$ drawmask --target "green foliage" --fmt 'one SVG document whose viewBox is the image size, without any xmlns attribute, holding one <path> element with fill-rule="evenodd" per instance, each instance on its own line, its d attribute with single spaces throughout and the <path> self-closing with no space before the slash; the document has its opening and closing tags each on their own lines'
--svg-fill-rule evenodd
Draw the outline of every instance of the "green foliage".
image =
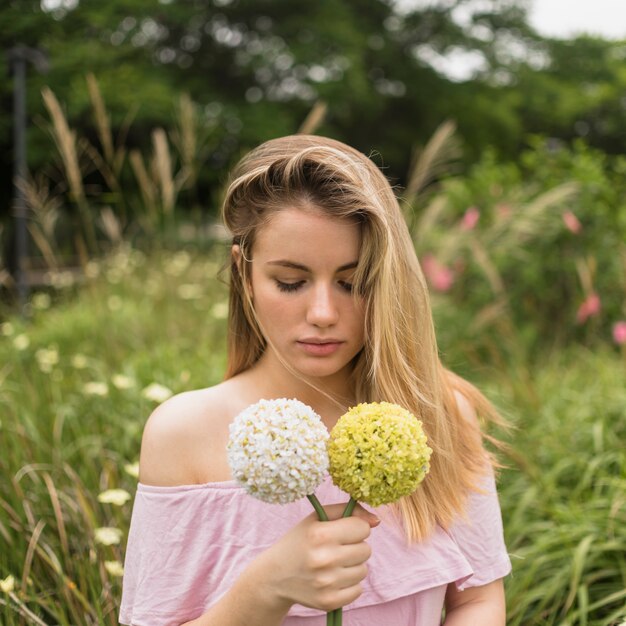
<svg viewBox="0 0 626 626">
<path fill-rule="evenodd" d="M 51 168 L 50 145 L 41 127 L 46 116 L 40 92 L 47 85 L 63 104 L 70 125 L 93 140 L 90 99 L 82 77 L 91 72 L 97 77 L 111 116 L 114 135 L 125 126 L 129 110 L 135 117 L 127 147 L 148 150 L 153 127 L 167 127 L 180 93 L 187 93 L 199 106 L 199 127 L 215 137 L 209 161 L 199 172 L 200 198 L 211 197 L 219 186 L 223 170 L 242 150 L 267 138 L 294 132 L 315 101 L 327 101 L 329 113 L 321 132 L 344 140 L 366 152 L 379 150 L 392 177 L 401 180 L 410 157 L 407 134 L 423 142 L 446 117 L 456 119 L 467 144 L 466 159 L 475 159 L 490 144 L 507 158 L 515 158 L 527 131 L 568 138 L 586 133 L 591 142 L 616 152 L 623 148 L 620 96 L 625 75 L 620 70 L 622 49 L 616 43 L 582 39 L 564 44 L 542 40 L 527 24 L 525 3 L 456 0 L 396 10 L 389 0 L 326 0 L 310 3 L 247 0 L 186 2 L 154 2 L 150 0 L 82 0 L 48 11 L 40 0 L 5 0 L 0 11 L 0 48 L 7 50 L 18 43 L 45 48 L 51 63 L 44 76 L 28 68 L 29 162 L 32 172 Z M 11 104 L 12 82 L 8 73 L 0 83 L 0 148 L 0 189 L 10 198 Z M 449 53 L 466 53 L 482 61 L 473 80 L 461 81 L 445 75 L 442 64 Z M 580 98 L 579 84 L 583 83 L 588 97 Z M 8 213 L 7 201 L 0 203 L 0 213 Z M 191 209 L 195 202 L 187 200 L 181 205 Z"/>
<path fill-rule="evenodd" d="M 17 580 L 13 595 L 0 592 L 0 621 L 8 626 L 23 623 L 18 614 L 31 623 L 116 625 L 120 587 L 119 570 L 132 504 L 118 506 L 98 502 L 97 494 L 112 488 L 134 492 L 135 478 L 131 465 L 137 461 L 142 425 L 155 403 L 149 390 L 155 383 L 174 392 L 218 383 L 225 365 L 223 319 L 227 311 L 224 286 L 215 279 L 222 255 L 217 252 L 201 258 L 187 252 L 161 254 L 148 264 L 142 253 L 123 249 L 105 262 L 89 264 L 90 278 L 72 298 L 56 294 L 52 309 L 47 294 L 36 294 L 32 301 L 33 321 L 27 325 L 17 319 L 2 323 L 0 341 L 0 442 L 3 452 L 0 461 L 0 580 L 12 574 Z M 98 542 L 96 528 L 121 528 L 123 543 L 108 545 Z"/>
<path fill-rule="evenodd" d="M 622 500 L 626 483 L 626 453 L 617 443 L 626 435 L 626 390 L 623 383 L 626 372 L 626 362 L 605 350 L 595 352 L 576 347 L 563 353 L 554 353 L 535 369 L 523 393 L 506 372 L 488 385 L 514 410 L 515 431 L 507 469 L 502 472 L 500 494 L 505 523 L 505 533 L 513 564 L 513 574 L 507 581 L 508 625 L 560 626 L 621 624 L 626 616 L 626 518 Z"/>
<path fill-rule="evenodd" d="M 147 391 L 154 382 L 176 392 L 218 383 L 225 366 L 226 285 L 214 278 L 228 251 L 218 246 L 207 254 L 161 251 L 149 257 L 127 247 L 102 262 L 90 262 L 84 283 L 77 289 L 64 280 L 66 292 L 33 295 L 31 322 L 12 317 L 0 325 L 0 476 L 0 582 L 14 575 L 14 591 L 0 591 L 1 623 L 115 625 L 120 595 L 120 570 L 132 506 L 130 501 L 118 505 L 99 501 L 98 494 L 113 488 L 133 494 L 142 425 L 155 404 Z M 617 443 L 626 437 L 625 357 L 608 350 L 573 348 L 531 364 L 521 358 L 516 361 L 483 363 L 478 384 L 503 408 L 517 428 L 510 440 L 511 450 L 503 459 L 500 493 L 506 536 L 513 563 L 513 574 L 506 580 L 509 625 L 600 626 L 619 623 L 626 615 L 626 521 L 622 502 L 626 479 L 626 454 Z M 96 539 L 98 528 L 116 528 L 121 535 L 110 546 Z M 460 343 L 454 356 L 467 367 L 475 356 Z M 470 376 L 476 381 L 477 365 L 470 365 Z"/>
<path fill-rule="evenodd" d="M 486 354 L 507 353 L 507 337 L 512 333 L 523 336 L 525 350 L 540 355 L 547 345 L 561 345 L 574 341 L 592 343 L 597 340 L 610 341 L 612 325 L 626 315 L 626 190 L 623 173 L 626 163 L 623 157 L 612 158 L 577 141 L 572 148 L 537 138 L 520 156 L 519 165 L 500 162 L 493 151 L 487 151 L 465 176 L 450 177 L 442 182 L 440 188 L 413 203 L 412 226 L 416 245 L 433 288 L 435 306 L 442 313 L 443 344 L 446 350 L 458 341 L 471 341 L 479 361 Z M 586 298 L 595 293 L 600 298 L 601 310 L 587 319 L 579 319 L 579 309 Z M 439 270 L 450 273 L 451 283 L 438 289 L 435 276 Z M 441 267 L 429 272 L 427 256 L 434 256 Z M 476 215 L 477 223 L 467 226 L 468 212 Z"/>
</svg>

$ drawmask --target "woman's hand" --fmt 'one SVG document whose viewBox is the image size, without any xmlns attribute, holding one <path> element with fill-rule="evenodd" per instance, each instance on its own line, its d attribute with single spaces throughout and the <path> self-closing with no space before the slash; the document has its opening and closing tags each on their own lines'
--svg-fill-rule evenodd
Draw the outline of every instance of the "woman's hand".
<svg viewBox="0 0 626 626">
<path fill-rule="evenodd" d="M 325 611 L 330 611 L 348 604 L 355 600 L 362 592 L 360 584 L 367 574 L 366 562 L 371 554 L 371 549 L 365 541 L 373 528 L 381 521 L 358 504 L 350 518 L 341 518 L 345 504 L 337 504 L 324 507 L 330 521 L 319 521 L 315 512 L 305 518 L 255 560 L 247 573 L 254 575 L 259 585 L 263 586 L 267 599 L 274 598 L 277 607 L 281 605 L 288 610 L 292 604 L 297 603 Z"/>
</svg>

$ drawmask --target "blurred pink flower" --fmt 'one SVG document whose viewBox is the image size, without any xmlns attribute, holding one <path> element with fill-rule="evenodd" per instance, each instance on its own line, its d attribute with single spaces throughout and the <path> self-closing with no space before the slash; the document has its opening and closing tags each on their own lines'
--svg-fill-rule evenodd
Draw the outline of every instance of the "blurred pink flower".
<svg viewBox="0 0 626 626">
<path fill-rule="evenodd" d="M 613 339 L 616 344 L 620 346 L 626 344 L 626 321 L 617 321 L 613 326 Z"/>
<path fill-rule="evenodd" d="M 422 266 L 426 277 L 428 281 L 436 291 L 443 292 L 447 292 L 451 287 L 454 282 L 454 272 L 449 268 L 441 263 L 431 254 L 426 254 L 422 260 Z"/>
<path fill-rule="evenodd" d="M 580 233 L 582 229 L 582 225 L 576 216 L 570 210 L 563 212 L 562 217 L 563 221 L 567 229 L 574 234 Z"/>
<path fill-rule="evenodd" d="M 461 223 L 461 229 L 468 231 L 474 229 L 480 218 L 480 211 L 475 207 L 469 207 L 466 211 L 462 218 Z"/>
<path fill-rule="evenodd" d="M 577 322 L 580 324 L 584 323 L 588 318 L 597 315 L 601 309 L 601 302 L 599 296 L 593 291 L 583 302 L 580 306 L 577 312 Z"/>
</svg>

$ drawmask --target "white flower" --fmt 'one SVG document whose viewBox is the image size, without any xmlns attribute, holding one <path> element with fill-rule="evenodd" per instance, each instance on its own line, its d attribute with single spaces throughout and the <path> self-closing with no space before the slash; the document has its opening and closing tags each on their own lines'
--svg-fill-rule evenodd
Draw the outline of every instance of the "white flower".
<svg viewBox="0 0 626 626">
<path fill-rule="evenodd" d="M 150 385 L 143 389 L 142 393 L 143 397 L 149 400 L 160 403 L 163 402 L 172 396 L 173 392 L 168 388 L 164 386 L 157 383 L 151 383 Z"/>
<path fill-rule="evenodd" d="M 0 580 L 0 590 L 5 593 L 10 593 L 14 591 L 15 587 L 15 579 L 13 575 L 10 575 L 3 579 Z"/>
<path fill-rule="evenodd" d="M 138 461 L 133 463 L 128 463 L 124 465 L 124 471 L 131 476 L 135 478 L 138 478 L 139 474 L 139 465 Z"/>
<path fill-rule="evenodd" d="M 41 310 L 45 310 L 49 308 L 51 304 L 51 299 L 49 293 L 38 293 L 32 296 L 32 306 L 36 309 Z"/>
<path fill-rule="evenodd" d="M 92 381 L 84 384 L 83 388 L 83 392 L 87 395 L 94 395 L 103 397 L 108 395 L 108 386 L 105 382 Z"/>
<path fill-rule="evenodd" d="M 88 261 L 85 267 L 85 274 L 87 278 L 92 279 L 97 278 L 100 273 L 100 266 L 98 262 L 92 260 Z"/>
<path fill-rule="evenodd" d="M 186 251 L 182 251 L 175 254 L 165 262 L 165 271 L 168 275 L 176 277 L 181 275 L 188 267 L 190 265 L 191 259 L 190 255 Z"/>
<path fill-rule="evenodd" d="M 178 287 L 177 293 L 179 297 L 184 300 L 194 300 L 202 298 L 203 294 L 203 289 L 201 285 L 197 284 L 183 284 Z"/>
<path fill-rule="evenodd" d="M 117 374 L 112 377 L 111 382 L 116 388 L 120 390 L 124 390 L 132 388 L 135 384 L 134 380 L 127 376 L 121 374 Z"/>
<path fill-rule="evenodd" d="M 27 349 L 30 344 L 30 338 L 25 334 L 23 333 L 16 336 L 13 340 L 13 344 L 16 349 L 20 351 Z"/>
<path fill-rule="evenodd" d="M 104 564 L 106 571 L 111 575 L 115 577 L 122 577 L 124 573 L 124 569 L 122 565 L 119 561 L 115 560 L 116 561 L 105 561 Z"/>
<path fill-rule="evenodd" d="M 82 354 L 74 354 L 71 359 L 72 366 L 77 369 L 82 369 L 86 368 L 88 364 L 88 360 L 86 356 Z"/>
<path fill-rule="evenodd" d="M 229 307 L 228 302 L 219 302 L 214 305 L 211 310 L 211 313 L 214 319 L 225 319 L 228 317 L 228 313 Z"/>
<path fill-rule="evenodd" d="M 119 544 L 122 536 L 122 532 L 120 529 L 113 527 L 100 527 L 95 529 L 95 542 L 105 545 L 115 545 Z"/>
<path fill-rule="evenodd" d="M 131 495 L 125 490 L 121 489 L 111 489 L 100 493 L 98 496 L 98 501 L 102 503 L 111 504 L 118 506 L 121 506 L 131 499 Z"/>
<path fill-rule="evenodd" d="M 14 333 L 14 329 L 13 325 L 9 322 L 5 322 L 0 324 L 0 331 L 2 335 L 7 337 L 13 335 Z"/>
<path fill-rule="evenodd" d="M 329 434 L 319 416 L 308 406 L 297 400 L 282 399 L 262 400 L 248 407 L 236 417 L 230 426 L 230 436 L 227 448 L 228 460 L 234 478 L 254 497 L 269 503 L 289 503 L 313 493 L 323 480 L 328 471 L 328 459 L 326 444 Z"/>
<path fill-rule="evenodd" d="M 52 368 L 59 363 L 59 355 L 58 351 L 54 348 L 45 349 L 43 348 L 36 351 L 35 356 L 38 363 L 39 367 L 42 372 L 47 373 L 51 372 Z"/>
</svg>

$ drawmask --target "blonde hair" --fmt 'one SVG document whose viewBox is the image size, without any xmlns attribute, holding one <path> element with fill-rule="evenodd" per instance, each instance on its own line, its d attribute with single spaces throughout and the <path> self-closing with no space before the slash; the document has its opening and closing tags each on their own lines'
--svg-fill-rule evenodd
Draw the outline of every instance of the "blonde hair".
<svg viewBox="0 0 626 626">
<path fill-rule="evenodd" d="M 430 473 L 416 493 L 403 499 L 396 506 L 410 540 L 422 540 L 439 524 L 445 529 L 461 513 L 469 490 L 477 490 L 490 459 L 483 448 L 480 428 L 460 413 L 454 391 L 460 392 L 483 418 L 500 421 L 493 407 L 475 387 L 443 367 L 439 358 L 427 286 L 405 221 L 391 186 L 376 165 L 362 153 L 338 141 L 318 136 L 294 135 L 265 142 L 243 158 L 233 171 L 223 204 L 223 220 L 241 250 L 242 262 L 231 261 L 227 378 L 246 370 L 259 359 L 266 347 L 247 288 L 255 236 L 275 211 L 285 207 L 313 207 L 332 217 L 356 220 L 361 228 L 360 258 L 354 279 L 355 296 L 365 298 L 365 346 L 354 360 L 353 375 L 357 402 L 390 401 L 409 409 L 422 423 L 433 451 Z"/>
</svg>

